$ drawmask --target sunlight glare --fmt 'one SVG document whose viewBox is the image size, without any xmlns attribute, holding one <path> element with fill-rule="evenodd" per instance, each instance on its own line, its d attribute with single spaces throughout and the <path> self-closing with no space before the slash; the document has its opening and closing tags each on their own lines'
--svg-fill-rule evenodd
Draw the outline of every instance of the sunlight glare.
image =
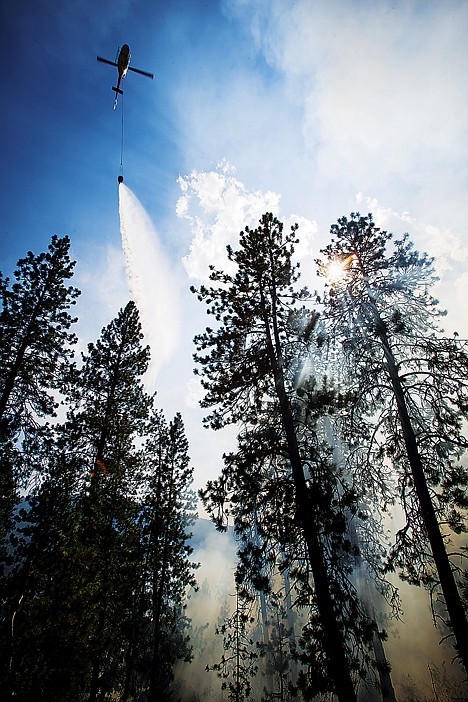
<svg viewBox="0 0 468 702">
<path fill-rule="evenodd" d="M 345 273 L 345 266 L 343 261 L 332 260 L 327 267 L 327 272 L 326 276 L 330 281 L 331 283 L 335 283 L 342 279 Z"/>
</svg>

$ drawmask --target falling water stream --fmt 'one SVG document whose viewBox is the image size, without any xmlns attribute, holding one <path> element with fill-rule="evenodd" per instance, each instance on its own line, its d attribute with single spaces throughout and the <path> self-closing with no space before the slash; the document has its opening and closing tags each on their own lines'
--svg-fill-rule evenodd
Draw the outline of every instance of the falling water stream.
<svg viewBox="0 0 468 702">
<path fill-rule="evenodd" d="M 125 184 L 119 183 L 119 203 L 120 227 L 126 271 L 131 295 L 139 310 L 144 340 L 151 348 L 151 362 L 147 379 L 152 382 L 163 364 L 171 358 L 177 346 L 179 327 L 179 313 L 174 285 L 174 277 L 171 273 L 169 260 L 162 247 L 156 230 L 148 214 L 134 193 Z"/>
</svg>

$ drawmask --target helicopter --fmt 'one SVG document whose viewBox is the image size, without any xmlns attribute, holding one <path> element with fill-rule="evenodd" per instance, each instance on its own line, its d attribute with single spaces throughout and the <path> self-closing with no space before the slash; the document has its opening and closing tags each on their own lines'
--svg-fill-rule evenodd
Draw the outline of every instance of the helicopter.
<svg viewBox="0 0 468 702">
<path fill-rule="evenodd" d="M 123 91 L 120 86 L 123 78 L 126 76 L 128 70 L 129 70 L 152 79 L 154 78 L 154 74 L 134 68 L 129 66 L 130 60 L 130 49 L 128 44 L 124 44 L 118 52 L 117 62 L 113 62 L 107 59 L 97 56 L 98 61 L 117 67 L 119 76 L 118 79 L 117 87 L 113 86 L 112 87 L 116 94 L 114 105 L 114 109 L 116 108 L 119 94 L 123 95 Z"/>
</svg>

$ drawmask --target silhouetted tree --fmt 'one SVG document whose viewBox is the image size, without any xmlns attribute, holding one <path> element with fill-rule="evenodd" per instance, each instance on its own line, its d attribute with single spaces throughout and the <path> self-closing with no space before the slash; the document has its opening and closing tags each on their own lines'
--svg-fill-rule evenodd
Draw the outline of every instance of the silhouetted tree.
<svg viewBox="0 0 468 702">
<path fill-rule="evenodd" d="M 297 227 L 293 227 L 290 234 L 283 235 L 283 225 L 269 213 L 262 217 L 258 229 L 245 229 L 240 235 L 240 248 L 236 251 L 227 246 L 228 260 L 236 269 L 233 275 L 212 269 L 210 279 L 219 287 L 201 287 L 198 291 L 192 288 L 219 325 L 216 330 L 209 327 L 194 339 L 198 352 L 194 358 L 201 365 L 202 384 L 207 392 L 201 406 L 215 408 L 205 421 L 214 429 L 238 422 L 248 425 L 247 431 L 258 423 L 258 417 L 267 402 L 275 406 L 274 416 L 279 422 L 279 441 L 290 471 L 294 511 L 288 518 L 299 526 L 313 580 L 317 613 L 313 628 L 323 650 L 316 660 L 321 662 L 323 674 L 317 692 L 332 688 L 340 700 L 349 702 L 356 698 L 343 633 L 340 608 L 336 594 L 339 588 L 333 579 L 325 545 L 328 535 L 345 531 L 346 526 L 338 511 L 332 516 L 331 506 L 333 487 L 329 482 L 330 474 L 326 459 L 313 446 L 313 441 L 301 441 L 302 424 L 294 408 L 294 375 L 299 357 L 308 350 L 308 344 L 317 316 L 302 310 L 295 311 L 295 304 L 310 298 L 307 290 L 295 290 L 298 274 L 297 268 L 292 262 Z M 225 476 L 219 482 L 208 485 L 208 492 L 219 502 L 217 494 L 224 491 Z M 297 334 L 298 318 L 311 328 L 301 337 Z"/>
<path fill-rule="evenodd" d="M 75 336 L 68 331 L 74 321 L 69 312 L 80 292 L 66 283 L 72 277 L 75 264 L 69 257 L 70 239 L 53 236 L 47 252 L 35 255 L 31 252 L 18 261 L 13 283 L 0 273 L 0 520 L 0 539 L 4 537 L 13 506 L 17 498 L 18 480 L 26 482 L 33 470 L 28 456 L 39 430 L 38 419 L 54 415 L 58 403 L 51 392 L 60 389 Z M 24 446 L 16 442 L 20 436 Z"/>
<path fill-rule="evenodd" d="M 233 702 L 244 702 L 252 699 L 252 683 L 257 674 L 259 653 L 256 649 L 254 640 L 251 633 L 255 619 L 251 616 L 252 601 L 244 599 L 236 590 L 235 599 L 235 606 L 233 612 L 220 623 L 216 630 L 217 635 L 223 636 L 223 653 L 220 661 L 211 667 L 222 680 L 221 690 L 227 690 L 228 701 Z"/>
<path fill-rule="evenodd" d="M 19 429 L 25 429 L 33 416 L 45 416 L 53 414 L 57 404 L 47 390 L 58 388 L 60 364 L 71 354 L 70 344 L 75 340 L 75 336 L 67 332 L 74 321 L 68 311 L 80 292 L 64 283 L 72 277 L 75 264 L 69 257 L 70 241 L 68 237 L 60 238 L 53 236 L 47 252 L 36 256 L 31 252 L 18 262 L 14 275 L 16 282 L 11 285 L 9 279 L 0 278 L 0 292 L 2 308 L 0 314 L 0 380 L 1 384 L 0 417 L 2 432 L 14 437 Z"/>
<path fill-rule="evenodd" d="M 83 356 L 83 365 L 76 373 L 76 380 L 70 388 L 69 399 L 71 405 L 66 426 L 67 438 L 88 468 L 89 482 L 81 498 L 81 516 L 78 534 L 81 558 L 92 570 L 94 621 L 90 644 L 92 659 L 89 702 L 96 700 L 100 689 L 106 691 L 106 677 L 111 677 L 112 667 L 120 663 L 122 630 L 128 625 L 129 609 L 138 572 L 139 537 L 135 532 L 138 513 L 138 491 L 141 485 L 140 458 L 135 442 L 144 432 L 152 400 L 145 392 L 141 380 L 149 362 L 149 349 L 141 347 L 142 335 L 138 312 L 133 302 L 129 302 L 103 331 L 96 344 L 89 344 L 87 354 Z"/>
<path fill-rule="evenodd" d="M 122 657 L 134 613 L 133 600 L 142 562 L 141 541 L 137 525 L 140 456 L 134 442 L 144 429 L 152 399 L 145 394 L 140 380 L 148 364 L 148 350 L 141 347 L 142 336 L 136 306 L 130 302 L 104 330 L 96 344 L 90 344 L 81 368 L 71 370 L 66 397 L 69 407 L 66 423 L 55 428 L 55 440 L 50 439 L 47 460 L 48 473 L 37 493 L 29 499 L 32 507 L 19 526 L 26 536 L 16 555 L 16 564 L 9 577 L 11 596 L 8 604 L 15 617 L 15 631 L 12 643 L 12 677 L 16 699 L 69 699 L 67 695 L 87 693 L 90 702 L 119 684 L 123 664 Z"/>
<path fill-rule="evenodd" d="M 380 508 L 387 501 L 389 488 L 385 467 L 389 461 L 398 472 L 398 494 L 407 522 L 398 533 L 388 566 L 401 568 L 410 582 L 433 587 L 439 579 L 459 654 L 468 672 L 468 626 L 445 542 L 447 527 L 458 533 L 464 530 L 464 511 L 468 506 L 465 490 L 468 483 L 468 472 L 459 462 L 468 445 L 462 431 L 468 408 L 467 383 L 468 357 L 466 343 L 443 337 L 437 324 L 441 314 L 428 289 L 436 280 L 431 259 L 414 251 L 406 235 L 391 246 L 392 235 L 375 227 L 372 216 L 352 213 L 349 219 L 343 217 L 331 228 L 332 242 L 321 251 L 325 259 L 318 261 L 320 273 L 327 278 L 323 310 L 329 326 L 330 343 L 341 349 L 341 373 L 344 381 L 356 391 L 355 402 L 341 424 L 352 448 L 351 458 L 362 482 L 381 499 Z M 430 544 L 433 561 L 427 557 L 426 542 Z"/>
<path fill-rule="evenodd" d="M 150 671 L 148 693 L 148 701 L 169 699 L 175 661 L 191 659 L 191 650 L 187 634 L 188 623 L 184 615 L 186 592 L 188 587 L 196 585 L 193 573 L 196 566 L 189 559 L 192 549 L 188 542 L 191 535 L 190 528 L 195 519 L 196 494 L 191 490 L 193 468 L 189 466 L 188 445 L 180 413 L 168 425 L 160 412 L 154 415 L 150 424 L 149 434 L 145 447 L 145 468 L 148 475 L 147 492 L 144 500 L 142 513 L 143 533 L 145 544 L 145 560 L 149 593 L 148 613 L 151 623 L 150 650 Z"/>
<path fill-rule="evenodd" d="M 189 466 L 188 445 L 179 413 L 168 426 L 160 412 L 151 413 L 154 401 L 143 389 L 142 378 L 148 366 L 149 350 L 141 345 L 142 337 L 137 308 L 131 301 L 89 346 L 80 366 L 70 366 L 64 400 L 68 407 L 66 422 L 45 428 L 40 452 L 42 481 L 29 497 L 9 535 L 10 568 L 4 571 L 2 582 L 3 615 L 0 636 L 5 699 L 67 702 L 85 698 L 91 702 L 118 694 L 123 701 L 143 695 L 168 700 L 175 661 L 190 659 L 189 624 L 184 612 L 187 587 L 195 585 L 188 541 L 195 508 L 195 495 L 190 489 L 193 469 Z"/>
</svg>

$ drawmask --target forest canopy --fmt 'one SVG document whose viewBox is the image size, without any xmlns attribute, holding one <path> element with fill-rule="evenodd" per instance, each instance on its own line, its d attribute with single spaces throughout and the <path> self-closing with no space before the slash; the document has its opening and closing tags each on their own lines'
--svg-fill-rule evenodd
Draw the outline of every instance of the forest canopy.
<svg viewBox="0 0 468 702">
<path fill-rule="evenodd" d="M 131 300 L 78 358 L 72 311 L 80 292 L 70 284 L 74 269 L 68 237 L 52 237 L 48 251 L 19 260 L 12 280 L 0 274 L 0 535 L 1 571 L 0 674 L 4 700 L 182 700 L 188 702 L 210 698 L 228 700 L 397 700 L 385 647 L 386 627 L 402 613 L 397 579 L 426 590 L 440 634 L 456 658 L 451 679 L 430 668 L 435 693 L 449 700 L 464 699 L 463 678 L 468 671 L 466 538 L 467 480 L 468 344 L 462 338 L 445 336 L 439 324 L 443 314 L 431 293 L 436 280 L 432 259 L 416 251 L 407 235 L 399 239 L 377 227 L 371 214 L 342 217 L 331 227 L 329 243 L 318 254 L 315 266 L 323 284 L 320 294 L 303 286 L 294 253 L 301 234 L 296 224 L 288 232 L 273 214 L 265 213 L 255 228 L 246 227 L 239 235 L 238 248 L 227 246 L 227 271 L 211 268 L 210 283 L 191 290 L 209 313 L 210 325 L 194 337 L 196 371 L 204 391 L 205 427 L 215 431 L 232 424 L 237 433 L 237 446 L 225 453 L 218 478 L 209 481 L 198 495 L 218 530 L 235 539 L 237 553 L 232 594 L 220 603 L 216 622 L 218 652 L 208 642 L 207 624 L 197 630 L 187 613 L 191 596 L 197 602 L 192 533 L 198 516 L 185 425 L 179 412 L 169 421 L 143 383 L 151 352 L 144 345 L 138 310 Z M 194 660 L 214 673 L 201 691 L 182 686 L 182 664 Z"/>
</svg>

